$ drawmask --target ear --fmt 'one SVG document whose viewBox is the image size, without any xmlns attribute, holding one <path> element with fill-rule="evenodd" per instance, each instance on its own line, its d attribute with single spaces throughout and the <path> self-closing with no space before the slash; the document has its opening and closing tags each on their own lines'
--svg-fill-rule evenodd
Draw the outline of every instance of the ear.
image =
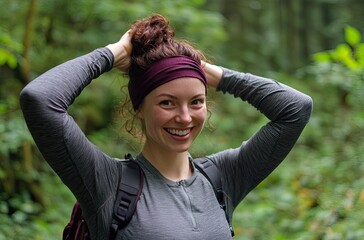
<svg viewBox="0 0 364 240">
<path fill-rule="evenodd" d="M 144 119 L 143 114 L 140 108 L 138 109 L 137 109 L 135 114 L 137 118 L 142 119 Z"/>
</svg>

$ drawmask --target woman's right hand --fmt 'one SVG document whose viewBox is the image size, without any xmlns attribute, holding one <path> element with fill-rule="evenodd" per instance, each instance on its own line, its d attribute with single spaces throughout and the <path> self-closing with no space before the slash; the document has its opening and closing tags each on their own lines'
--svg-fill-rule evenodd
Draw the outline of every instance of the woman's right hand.
<svg viewBox="0 0 364 240">
<path fill-rule="evenodd" d="M 122 36 L 118 42 L 111 44 L 107 45 L 106 47 L 113 53 L 114 57 L 114 62 L 113 67 L 118 69 L 127 74 L 130 66 L 131 60 L 130 55 L 131 57 L 132 48 L 130 32 L 130 30 L 129 30 Z"/>
</svg>

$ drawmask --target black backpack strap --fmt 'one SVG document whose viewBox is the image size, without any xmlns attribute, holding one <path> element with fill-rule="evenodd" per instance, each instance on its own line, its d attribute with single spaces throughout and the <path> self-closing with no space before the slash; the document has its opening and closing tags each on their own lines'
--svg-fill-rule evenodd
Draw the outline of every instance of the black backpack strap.
<svg viewBox="0 0 364 240">
<path fill-rule="evenodd" d="M 225 215 L 229 225 L 232 237 L 233 235 L 234 237 L 234 231 L 231 223 L 228 216 L 225 202 L 224 197 L 224 193 L 223 191 L 221 178 L 220 171 L 217 167 L 213 161 L 206 157 L 204 158 L 199 158 L 194 160 L 194 164 L 197 169 L 206 177 L 213 187 L 215 192 L 216 197 L 219 203 L 221 208 L 225 211 Z"/>
<path fill-rule="evenodd" d="M 114 206 L 113 218 L 112 223 L 110 230 L 110 239 L 114 239 L 116 235 L 117 230 L 124 227 L 128 224 L 132 217 L 134 213 L 140 196 L 143 188 L 144 174 L 138 163 L 134 160 L 130 154 L 126 154 L 125 157 L 126 161 L 121 161 L 118 165 L 121 175 L 119 181 L 119 185 L 117 194 Z"/>
</svg>

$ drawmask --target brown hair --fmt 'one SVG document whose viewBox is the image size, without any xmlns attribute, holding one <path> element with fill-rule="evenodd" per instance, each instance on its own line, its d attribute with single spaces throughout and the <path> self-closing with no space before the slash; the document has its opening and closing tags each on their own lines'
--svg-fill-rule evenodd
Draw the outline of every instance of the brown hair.
<svg viewBox="0 0 364 240">
<path fill-rule="evenodd" d="M 130 29 L 131 41 L 133 48 L 131 55 L 131 64 L 129 70 L 129 77 L 133 77 L 133 74 L 141 69 L 145 70 L 153 63 L 161 59 L 180 55 L 187 56 L 192 58 L 199 62 L 202 60 L 206 61 L 206 59 L 202 52 L 196 49 L 186 41 L 176 39 L 175 36 L 174 31 L 170 26 L 166 18 L 159 14 L 155 14 L 147 18 L 139 20 L 133 23 Z M 131 104 L 130 100 L 127 96 L 122 104 L 121 111 L 123 126 L 127 132 L 138 139 L 142 139 L 144 131 L 143 124 L 136 126 L 139 122 L 136 118 L 135 113 Z M 122 88 L 125 90 L 128 88 Z"/>
<path fill-rule="evenodd" d="M 169 22 L 162 15 L 156 14 L 147 18 L 136 21 L 131 27 L 131 41 L 133 48 L 131 56 L 131 65 L 130 69 L 131 71 L 135 68 L 147 69 L 150 64 L 163 58 L 181 55 L 187 56 L 192 58 L 199 62 L 205 58 L 201 51 L 197 50 L 185 41 L 175 39 L 174 30 L 169 26 Z M 129 75 L 133 73 L 129 71 Z"/>
</svg>

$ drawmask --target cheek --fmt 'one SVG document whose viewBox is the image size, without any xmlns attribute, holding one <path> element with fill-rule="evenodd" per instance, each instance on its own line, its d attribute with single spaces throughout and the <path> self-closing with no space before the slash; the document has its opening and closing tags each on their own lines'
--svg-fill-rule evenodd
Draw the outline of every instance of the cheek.
<svg viewBox="0 0 364 240">
<path fill-rule="evenodd" d="M 155 110 L 151 111 L 149 117 L 148 115 L 149 122 L 148 120 L 148 125 L 151 127 L 159 127 L 161 126 L 170 120 L 171 118 L 170 114 L 168 112 L 158 109 L 153 109 Z"/>
<path fill-rule="evenodd" d="M 202 109 L 196 113 L 195 118 L 198 122 L 203 123 L 205 122 L 207 115 L 207 109 L 205 108 L 203 109 Z"/>
</svg>

